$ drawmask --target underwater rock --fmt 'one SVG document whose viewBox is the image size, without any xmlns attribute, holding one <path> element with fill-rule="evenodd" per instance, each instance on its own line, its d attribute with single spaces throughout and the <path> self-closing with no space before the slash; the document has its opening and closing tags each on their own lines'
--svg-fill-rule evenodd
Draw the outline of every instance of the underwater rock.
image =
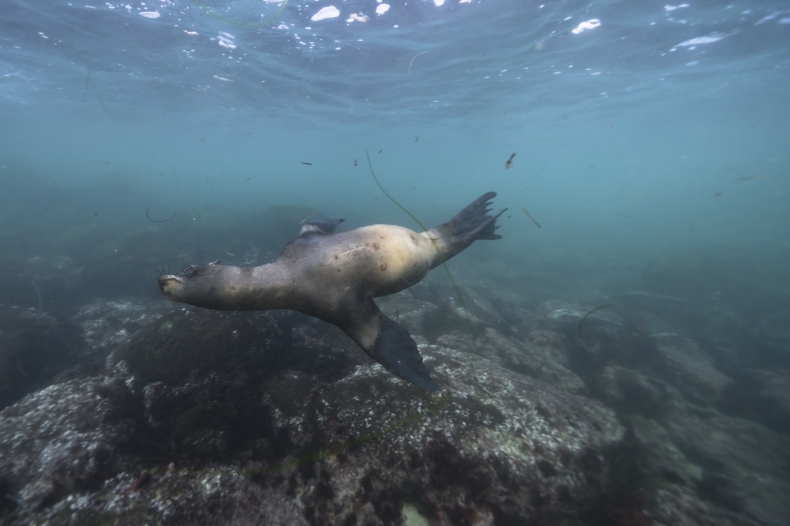
<svg viewBox="0 0 790 526">
<path fill-rule="evenodd" d="M 702 498 L 699 493 L 689 486 L 665 485 L 655 490 L 650 507 L 654 526 L 758 526 L 762 523 L 716 506 Z"/>
<path fill-rule="evenodd" d="M 118 466 L 117 447 L 130 436 L 130 426 L 117 410 L 117 405 L 113 398 L 122 399 L 128 394 L 124 387 L 89 380 L 57 384 L 30 395 L 0 413 L 0 485 L 5 497 L 0 503 L 0 522 L 29 524 L 28 519 L 33 512 L 43 509 L 72 494 L 97 490 Z"/>
<path fill-rule="evenodd" d="M 81 352 L 80 363 L 103 364 L 108 355 L 114 350 L 129 340 L 131 336 L 152 321 L 157 319 L 171 310 L 170 305 L 163 302 L 148 304 L 114 301 L 105 302 L 101 301 L 96 301 L 79 309 L 76 314 L 72 317 L 72 321 L 79 325 L 86 345 Z"/>
<path fill-rule="evenodd" d="M 263 487 L 254 481 L 245 470 L 226 466 L 208 465 L 198 469 L 161 466 L 138 473 L 123 472 L 106 481 L 101 490 L 67 497 L 51 507 L 33 515 L 37 523 L 82 525 L 87 524 L 106 524 L 116 526 L 137 526 L 143 524 L 179 525 L 290 526 L 307 526 L 311 524 L 303 517 L 300 502 L 277 489 Z"/>
<path fill-rule="evenodd" d="M 611 459 L 622 442 L 624 429 L 606 406 L 504 368 L 489 360 L 443 346 L 420 344 L 420 351 L 442 388 L 437 394 L 424 392 L 397 378 L 367 357 L 337 329 L 289 313 L 224 313 L 178 310 L 150 323 L 109 358 L 117 380 L 69 382 L 35 393 L 0 415 L 1 480 L 9 501 L 2 517 L 14 522 L 161 524 L 401 524 L 404 515 L 448 525 L 573 521 L 591 509 L 611 482 Z M 500 345 L 513 344 L 494 332 L 486 337 Z"/>
<path fill-rule="evenodd" d="M 752 341 L 752 336 L 746 324 L 732 312 L 715 303 L 694 301 L 676 297 L 637 291 L 631 292 L 617 296 L 612 299 L 620 311 L 625 313 L 626 323 L 646 335 L 663 332 L 676 332 L 704 346 L 718 362 L 727 367 L 737 369 L 748 363 Z"/>
<path fill-rule="evenodd" d="M 108 357 L 107 365 L 110 370 L 123 360 L 134 380 L 135 388 L 156 382 L 173 385 L 184 382 L 194 375 L 202 379 L 209 373 L 247 375 L 254 370 L 259 383 L 291 369 L 319 375 L 326 381 L 332 381 L 351 371 L 357 363 L 364 363 L 368 358 L 345 334 L 328 324 L 292 311 L 259 311 L 255 312 L 227 311 L 218 312 L 183 306 L 150 323 Z M 340 349 L 355 349 L 354 353 L 334 352 L 330 344 L 337 344 Z"/>
<path fill-rule="evenodd" d="M 741 419 L 726 417 L 712 411 L 705 415 L 691 415 L 676 411 L 658 420 L 636 416 L 625 417 L 640 455 L 638 464 L 643 476 L 640 486 L 645 488 L 648 509 L 657 524 L 716 525 L 720 524 L 781 526 L 790 520 L 790 506 L 786 499 L 790 486 L 784 460 L 790 450 L 790 437 L 774 433 L 758 424 Z"/>
<path fill-rule="evenodd" d="M 748 372 L 758 385 L 757 395 L 762 403 L 760 403 L 761 411 L 765 413 L 764 420 L 779 428 L 785 432 L 790 433 L 790 371 L 784 370 L 763 371 L 758 370 Z"/>
<path fill-rule="evenodd" d="M 544 303 L 537 309 L 539 316 L 536 320 L 537 329 L 547 330 L 563 336 L 565 347 L 578 358 L 597 363 L 604 363 L 614 360 L 627 362 L 634 351 L 633 336 L 615 305 L 604 304 L 596 306 L 562 301 L 552 300 Z"/>
<path fill-rule="evenodd" d="M 551 331 L 538 329 L 528 331 L 523 341 L 529 346 L 540 349 L 541 354 L 547 358 L 565 367 L 570 366 L 570 361 L 564 340 L 561 334 Z"/>
<path fill-rule="evenodd" d="M 166 524 L 236 524 L 307 525 L 295 500 L 274 490 L 263 488 L 242 471 L 233 467 L 180 463 L 181 467 L 161 462 L 167 452 L 157 446 L 156 437 L 145 429 L 141 419 L 142 405 L 122 383 L 87 380 L 59 384 L 29 396 L 0 414 L 0 485 L 5 497 L 0 504 L 0 524 L 97 524 L 140 525 L 159 517 Z"/>
<path fill-rule="evenodd" d="M 563 335 L 576 360 L 571 362 L 571 369 L 592 384 L 602 386 L 600 394 L 612 401 L 620 399 L 614 381 L 628 381 L 624 372 L 613 369 L 605 371 L 600 370 L 614 363 L 638 371 L 647 376 L 641 380 L 631 375 L 630 386 L 650 398 L 648 383 L 653 382 L 655 386 L 663 382 L 672 385 L 692 403 L 710 405 L 719 402 L 732 380 L 717 368 L 715 360 L 693 339 L 669 322 L 653 314 L 645 304 L 652 305 L 657 302 L 663 308 L 669 310 L 665 298 L 641 293 L 634 293 L 614 299 L 619 303 L 594 311 L 564 302 L 547 302 L 539 309 L 545 313 L 538 321 L 538 325 Z M 637 298 L 641 307 L 622 302 L 622 297 Z M 684 300 L 671 299 L 676 301 L 686 304 Z"/>
<path fill-rule="evenodd" d="M 458 332 L 438 338 L 436 343 L 452 348 L 479 355 L 506 369 L 538 379 L 568 392 L 583 393 L 586 387 L 583 381 L 560 363 L 564 358 L 558 350 L 550 345 L 537 345 L 533 343 L 524 343 L 507 338 L 494 329 L 488 328 L 474 339 L 462 333 Z M 545 339 L 537 338 L 533 341 L 545 343 Z M 545 334 L 549 331 L 541 331 Z"/>
<path fill-rule="evenodd" d="M 510 331 L 510 326 L 518 322 L 517 316 L 505 316 L 494 304 L 491 300 L 494 296 L 484 289 L 462 285 L 456 290 L 448 283 L 441 282 L 429 275 L 429 277 L 408 290 L 414 299 L 433 304 L 436 308 L 425 311 L 422 323 L 422 330 L 418 332 L 430 341 L 454 331 L 463 331 L 471 335 L 473 331 L 493 327 L 501 331 Z M 386 298 L 376 300 L 384 302 Z"/>
<path fill-rule="evenodd" d="M 784 364 L 785 367 L 790 366 L 790 310 L 781 310 L 783 311 L 774 312 L 764 317 L 759 322 L 753 332 L 755 341 L 761 346 L 765 354 Z"/>
<path fill-rule="evenodd" d="M 7 406 L 27 394 L 48 384 L 57 373 L 78 362 L 78 352 L 84 345 L 77 327 L 68 322 L 56 319 L 45 312 L 33 309 L 25 309 L 0 305 L 0 408 Z"/>
<path fill-rule="evenodd" d="M 661 377 L 681 391 L 688 400 L 698 404 L 709 405 L 720 401 L 725 390 L 732 383 L 731 379 L 716 369 L 710 356 L 693 341 L 675 333 L 659 333 L 649 336 L 654 345 L 655 354 L 652 361 L 655 370 L 660 373 Z"/>
<path fill-rule="evenodd" d="M 428 327 L 428 317 L 435 313 L 439 308 L 435 305 L 428 302 L 415 299 L 407 289 L 396 294 L 376 299 L 376 303 L 384 314 L 408 330 L 412 337 L 424 334 Z"/>
<path fill-rule="evenodd" d="M 465 352 L 434 345 L 420 345 L 420 351 L 443 389 L 436 395 L 421 392 L 393 377 L 377 364 L 359 367 L 353 375 L 321 390 L 296 413 L 283 413 L 279 421 L 286 422 L 298 418 L 306 431 L 315 422 L 310 434 L 300 433 L 292 439 L 296 443 L 319 445 L 322 460 L 305 475 L 295 466 L 288 478 L 296 481 L 297 490 L 308 496 L 327 523 L 339 523 L 354 510 L 372 504 L 382 522 L 389 523 L 387 516 L 397 517 L 405 501 L 444 524 L 472 524 L 475 517 L 494 516 L 498 522 L 524 523 L 533 520 L 556 520 L 571 517 L 592 503 L 609 481 L 609 454 L 619 445 L 623 431 L 610 411 L 598 403 L 556 389 L 540 381 L 504 370 L 490 361 Z M 346 499 L 326 499 L 330 495 L 345 495 Z M 308 450 L 305 460 L 314 463 Z"/>
<path fill-rule="evenodd" d="M 621 413 L 631 414 L 633 413 L 650 416 L 656 416 L 673 404 L 673 398 L 680 399 L 679 393 L 674 397 L 669 393 L 670 389 L 664 382 L 628 368 L 616 365 L 603 367 L 599 372 L 596 379 L 594 390 L 597 396 L 608 405 Z"/>
<path fill-rule="evenodd" d="M 6 305 L 50 311 L 56 310 L 73 305 L 83 283 L 83 268 L 78 262 L 67 256 L 52 257 L 50 258 L 37 256 L 26 260 L 10 259 L 0 260 L 0 296 Z"/>
<path fill-rule="evenodd" d="M 640 467 L 648 480 L 659 480 L 665 483 L 683 484 L 691 486 L 700 482 L 703 475 L 703 467 L 686 456 L 673 441 L 671 436 L 665 428 L 663 421 L 639 415 L 631 415 L 626 419 L 641 452 Z"/>
<path fill-rule="evenodd" d="M 754 420 L 776 431 L 790 434 L 790 371 L 783 369 L 766 370 L 762 369 L 749 369 L 739 376 L 736 383 L 731 386 L 725 394 L 725 399 L 722 405 L 722 409 L 733 415 Z"/>
<path fill-rule="evenodd" d="M 233 407 L 225 401 L 231 379 L 212 374 L 177 385 L 148 384 L 145 397 L 149 422 L 177 440 L 179 452 L 198 456 L 212 449 L 205 444 L 224 440 L 229 412 L 245 413 L 238 418 L 251 433 L 233 447 L 221 452 L 252 463 L 247 473 L 263 486 L 297 499 L 307 521 L 328 524 L 358 523 L 399 524 L 402 508 L 410 506 L 447 524 L 472 524 L 470 517 L 489 515 L 517 523 L 529 520 L 571 517 L 592 504 L 609 481 L 609 458 L 624 433 L 613 414 L 599 403 L 560 391 L 537 380 L 503 370 L 490 361 L 459 351 L 423 343 L 419 348 L 443 389 L 438 395 L 423 392 L 395 377 L 376 363 L 356 366 L 350 374 L 328 383 L 298 370 L 268 380 L 262 396 L 236 397 Z M 167 423 L 186 417 L 185 405 L 173 402 L 190 391 L 193 408 L 189 430 Z M 164 408 L 181 406 L 180 417 L 164 412 Z"/>
<path fill-rule="evenodd" d="M 486 295 L 472 287 L 461 285 L 459 289 L 463 298 L 467 311 L 471 316 L 473 323 L 481 325 L 491 326 L 495 327 L 503 323 L 503 316 Z M 460 302 L 456 307 L 457 312 L 460 306 L 459 315 L 466 317 Z M 458 299 L 454 295 L 453 299 Z"/>
<path fill-rule="evenodd" d="M 690 415 L 679 415 L 666 421 L 664 427 L 672 441 L 685 456 L 702 468 L 697 489 L 708 500 L 720 507 L 743 515 L 765 525 L 778 526 L 790 524 L 790 503 L 787 499 L 790 489 L 786 461 L 790 446 L 790 437 L 783 434 L 775 433 L 756 423 L 741 419 L 713 414 L 707 417 Z"/>
</svg>

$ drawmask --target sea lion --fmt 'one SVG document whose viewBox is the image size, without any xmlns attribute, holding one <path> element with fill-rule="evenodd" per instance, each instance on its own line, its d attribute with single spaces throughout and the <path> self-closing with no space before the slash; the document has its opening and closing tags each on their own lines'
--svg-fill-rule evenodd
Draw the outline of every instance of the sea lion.
<svg viewBox="0 0 790 526">
<path fill-rule="evenodd" d="M 408 332 L 380 311 L 372 299 L 396 293 L 417 283 L 433 268 L 457 254 L 479 239 L 498 240 L 496 220 L 506 209 L 493 216 L 489 215 L 488 201 L 498 194 L 489 191 L 466 207 L 450 221 L 421 233 L 396 225 L 371 225 L 344 232 L 334 232 L 341 220 L 319 220 L 310 222 L 302 228 L 299 236 L 287 244 L 275 262 L 255 267 L 222 266 L 217 262 L 201 265 L 190 265 L 177 275 L 162 275 L 158 281 L 161 292 L 169 300 L 217 310 L 253 310 L 292 309 L 319 318 L 340 328 L 374 359 L 396 375 L 428 391 L 438 389 Z"/>
</svg>

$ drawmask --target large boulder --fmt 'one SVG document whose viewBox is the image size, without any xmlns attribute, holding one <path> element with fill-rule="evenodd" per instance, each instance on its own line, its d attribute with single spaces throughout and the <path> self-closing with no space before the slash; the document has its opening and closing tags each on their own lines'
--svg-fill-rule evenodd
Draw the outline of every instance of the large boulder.
<svg viewBox="0 0 790 526">
<path fill-rule="evenodd" d="M 10 523 L 29 524 L 31 515 L 73 495 L 97 490 L 119 467 L 118 446 L 131 438 L 131 426 L 119 408 L 128 402 L 128 391 L 122 386 L 89 380 L 57 384 L 30 395 L 0 413 L 0 485 L 6 498 L 0 503 L 0 520 L 6 519 Z"/>
<path fill-rule="evenodd" d="M 433 395 L 397 378 L 370 359 L 336 328 L 288 313 L 222 313 L 180 309 L 150 323 L 109 358 L 116 380 L 63 383 L 31 396 L 0 414 L 0 447 L 4 447 L 0 476 L 11 503 L 4 512 L 9 521 L 68 524 L 109 523 L 215 524 L 219 522 L 282 524 L 397 524 L 429 518 L 438 525 L 579 521 L 613 484 L 612 463 L 625 435 L 613 412 L 597 402 L 504 368 L 480 356 L 444 346 L 420 344 L 419 349 L 442 389 Z"/>
<path fill-rule="evenodd" d="M 36 309 L 26 309 L 0 305 L 0 408 L 5 407 L 33 391 L 48 385 L 55 375 L 64 369 L 78 362 L 79 352 L 84 345 L 78 329 L 75 325 L 67 321 L 57 319 L 49 314 Z"/>
<path fill-rule="evenodd" d="M 733 524 L 756 524 L 778 526 L 790 523 L 790 508 L 786 496 L 790 490 L 786 464 L 787 455 L 790 450 L 790 438 L 747 420 L 729 417 L 713 412 L 695 415 L 677 412 L 666 415 L 660 422 L 638 416 L 630 419 L 635 439 L 642 451 L 642 467 L 646 473 L 646 485 L 650 490 L 651 508 L 665 524 L 675 523 L 677 515 L 685 514 L 688 524 L 707 524 L 708 522 L 688 522 L 694 515 L 689 514 L 690 506 L 675 509 L 667 503 L 688 500 L 698 502 L 701 498 L 707 502 L 698 508 L 708 510 L 709 517 L 719 514 Z"/>
<path fill-rule="evenodd" d="M 170 310 L 164 301 L 159 302 L 99 301 L 98 300 L 80 308 L 71 319 L 80 328 L 85 344 L 80 353 L 80 360 L 82 364 L 103 365 L 108 355 L 113 351 L 127 342 L 137 332 L 154 320 L 158 319 Z"/>
<path fill-rule="evenodd" d="M 548 331 L 536 331 L 524 342 L 508 338 L 492 328 L 488 328 L 474 338 L 459 332 L 445 335 L 437 339 L 437 343 L 484 357 L 506 369 L 538 379 L 568 392 L 583 393 L 586 387 L 582 379 L 566 368 L 567 362 L 560 347 L 552 345 L 555 341 L 546 339 Z"/>
</svg>

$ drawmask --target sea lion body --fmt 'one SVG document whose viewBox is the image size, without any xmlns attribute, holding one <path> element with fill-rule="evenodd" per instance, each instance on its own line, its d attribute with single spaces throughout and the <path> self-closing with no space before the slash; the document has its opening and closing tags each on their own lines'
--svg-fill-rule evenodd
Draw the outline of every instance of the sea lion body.
<svg viewBox="0 0 790 526">
<path fill-rule="evenodd" d="M 216 263 L 187 267 L 180 275 L 167 275 L 159 278 L 160 289 L 167 299 L 216 310 L 250 310 L 293 309 L 339 326 L 377 361 L 400 376 L 428 390 L 437 389 L 408 332 L 384 315 L 373 302 L 373 298 L 397 293 L 419 282 L 429 270 L 458 253 L 477 239 L 497 239 L 495 220 L 504 210 L 494 217 L 487 215 L 487 201 L 497 194 L 489 192 L 470 205 L 449 222 L 421 233 L 396 225 L 371 225 L 344 232 L 333 232 L 338 220 L 313 225 L 303 229 L 301 235 L 286 245 L 275 263 L 253 267 L 224 266 Z"/>
</svg>

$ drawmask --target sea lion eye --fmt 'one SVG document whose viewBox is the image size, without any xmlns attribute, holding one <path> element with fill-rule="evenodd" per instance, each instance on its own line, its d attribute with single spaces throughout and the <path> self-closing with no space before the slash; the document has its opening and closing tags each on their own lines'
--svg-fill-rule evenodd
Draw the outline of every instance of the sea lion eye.
<svg viewBox="0 0 790 526">
<path fill-rule="evenodd" d="M 190 265 L 191 266 L 187 266 L 182 272 L 182 274 L 186 274 L 190 273 L 194 271 L 194 266 Z"/>
</svg>

